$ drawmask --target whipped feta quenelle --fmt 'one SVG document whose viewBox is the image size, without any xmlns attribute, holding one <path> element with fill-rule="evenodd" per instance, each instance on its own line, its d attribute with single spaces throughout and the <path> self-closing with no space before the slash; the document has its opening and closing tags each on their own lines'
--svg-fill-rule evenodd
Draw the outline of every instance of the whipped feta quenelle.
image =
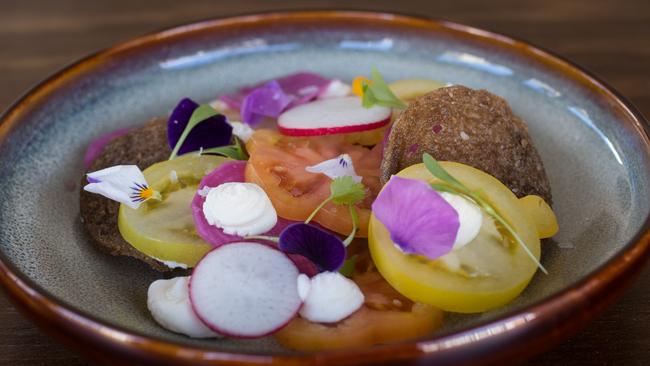
<svg viewBox="0 0 650 366">
<path fill-rule="evenodd" d="M 458 214 L 460 226 L 454 243 L 452 251 L 462 248 L 476 238 L 482 225 L 483 217 L 482 211 L 477 205 L 465 198 L 459 195 L 446 192 L 440 192 L 441 197 L 454 208 Z"/>
<path fill-rule="evenodd" d="M 162 326 L 168 330 L 195 338 L 209 338 L 220 337 L 222 336 L 212 331 L 203 324 L 195 314 L 191 307 L 188 291 L 188 287 L 189 277 L 177 277 L 167 280 L 163 279 L 154 281 L 150 286 L 148 290 L 148 295 L 147 306 L 155 320 Z"/>
<path fill-rule="evenodd" d="M 203 212 L 207 222 L 211 225 L 221 228 L 226 234 L 244 236 L 258 235 L 268 232 L 277 224 L 277 214 L 266 192 L 256 184 L 250 183 L 232 182 L 223 184 L 208 190 L 203 207 Z"/>
<path fill-rule="evenodd" d="M 338 272 L 322 272 L 311 278 L 301 273 L 298 278 L 298 291 L 300 298 L 304 301 L 299 313 L 301 317 L 313 322 L 324 323 L 334 323 L 343 320 L 360 308 L 363 304 L 365 299 L 363 294 L 355 282 L 347 278 Z"/>
</svg>

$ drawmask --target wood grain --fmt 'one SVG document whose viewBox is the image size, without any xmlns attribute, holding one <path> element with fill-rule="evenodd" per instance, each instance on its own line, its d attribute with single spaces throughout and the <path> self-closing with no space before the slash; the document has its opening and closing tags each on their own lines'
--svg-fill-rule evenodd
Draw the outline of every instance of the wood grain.
<svg viewBox="0 0 650 366">
<path fill-rule="evenodd" d="M 31 86 L 65 65 L 89 53 L 136 36 L 171 26 L 202 19 L 254 12 L 283 9 L 350 8 L 348 1 L 199 1 L 73 0 L 45 1 L 0 1 L 0 108 L 4 109 Z M 354 2 L 354 9 L 393 11 L 451 20 L 518 37 L 560 54 L 594 72 L 632 101 L 646 116 L 650 116 L 650 0 L 590 1 L 549 0 L 536 2 L 515 0 L 495 1 L 388 1 L 372 0 Z M 529 365 L 650 365 L 650 290 L 650 271 L 646 270 L 633 287 L 622 299 L 583 331 L 554 349 L 529 361 Z M 85 365 L 91 364 L 43 335 L 0 294 L 0 365 Z"/>
</svg>

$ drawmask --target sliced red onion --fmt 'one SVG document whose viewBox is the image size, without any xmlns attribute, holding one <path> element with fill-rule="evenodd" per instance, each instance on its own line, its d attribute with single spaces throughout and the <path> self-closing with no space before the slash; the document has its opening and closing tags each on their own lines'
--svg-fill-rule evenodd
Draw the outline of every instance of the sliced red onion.
<svg viewBox="0 0 650 366">
<path fill-rule="evenodd" d="M 85 169 L 89 169 L 92 164 L 95 160 L 102 152 L 108 143 L 117 138 L 126 134 L 132 130 L 132 128 L 123 128 L 121 129 L 115 130 L 100 136 L 91 142 L 88 146 L 84 156 L 84 165 Z"/>
<path fill-rule="evenodd" d="M 294 223 L 284 229 L 280 235 L 280 240 L 279 245 L 280 249 L 286 253 L 297 254 L 301 255 L 312 261 L 318 267 L 320 271 L 336 271 L 342 266 L 346 256 L 346 249 L 344 244 L 338 237 L 313 225 L 302 223 Z"/>
<path fill-rule="evenodd" d="M 250 92 L 244 99 L 240 111 L 241 117 L 243 122 L 253 126 L 257 124 L 265 117 L 277 118 L 293 99 L 290 95 L 285 94 L 277 81 L 272 81 Z"/>
<path fill-rule="evenodd" d="M 318 74 L 310 72 L 299 72 L 275 79 L 284 93 L 292 98 L 292 100 L 288 107 L 289 108 L 312 101 L 328 87 L 332 81 Z M 243 88 L 236 92 L 231 94 L 222 95 L 219 99 L 225 103 L 230 109 L 241 110 L 243 99 L 254 90 L 268 83 L 269 81 L 250 87 Z"/>
<path fill-rule="evenodd" d="M 433 260 L 451 251 L 460 226 L 458 213 L 442 196 L 425 182 L 419 180 L 402 178 L 394 175 L 373 203 L 372 211 L 379 221 L 383 223 L 389 231 L 392 241 L 405 253 L 422 255 Z"/>
<path fill-rule="evenodd" d="M 227 121 L 225 116 L 218 114 L 208 118 L 201 122 L 192 129 L 177 153 L 180 155 L 194 151 L 227 145 L 231 143 L 232 137 L 232 127 Z M 171 149 L 175 147 L 192 116 L 194 112 L 200 105 L 188 98 L 184 98 L 178 104 L 171 113 L 167 127 L 168 143 Z"/>
</svg>

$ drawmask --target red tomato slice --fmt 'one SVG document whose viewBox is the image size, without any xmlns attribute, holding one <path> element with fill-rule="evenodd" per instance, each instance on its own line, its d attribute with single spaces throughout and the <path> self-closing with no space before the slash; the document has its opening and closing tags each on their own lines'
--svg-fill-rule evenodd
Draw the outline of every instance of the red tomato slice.
<svg viewBox="0 0 650 366">
<path fill-rule="evenodd" d="M 431 306 L 411 302 L 398 293 L 375 271 L 353 277 L 355 282 L 359 285 L 365 295 L 365 303 L 363 307 L 349 317 L 336 324 L 325 324 L 313 323 L 299 317 L 295 318 L 284 328 L 275 334 L 276 339 L 285 347 L 302 351 L 317 351 L 369 346 L 377 344 L 383 344 L 421 337 L 429 335 L 441 325 L 443 316 L 440 310 Z"/>
<path fill-rule="evenodd" d="M 289 137 L 270 130 L 257 130 L 246 145 L 250 158 L 246 170 L 246 181 L 260 185 L 269 196 L 279 216 L 291 220 L 301 221 L 306 219 L 320 203 L 330 195 L 330 179 L 322 174 L 308 173 L 305 168 L 346 153 L 351 157 L 357 174 L 363 177 L 362 183 L 366 186 L 366 199 L 356 206 L 360 222 L 357 236 L 366 238 L 371 204 L 381 187 L 379 180 L 379 168 L 381 161 L 381 147 L 370 149 L 346 142 L 344 137 L 339 135 L 312 137 Z M 347 207 L 329 203 L 322 208 L 313 220 L 326 228 L 347 236 L 352 230 L 352 221 Z"/>
</svg>

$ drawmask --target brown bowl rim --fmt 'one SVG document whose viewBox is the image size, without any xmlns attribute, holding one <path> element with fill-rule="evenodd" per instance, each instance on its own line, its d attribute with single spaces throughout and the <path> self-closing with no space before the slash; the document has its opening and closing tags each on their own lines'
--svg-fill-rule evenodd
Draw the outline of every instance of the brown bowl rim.
<svg viewBox="0 0 650 366">
<path fill-rule="evenodd" d="M 432 361 L 442 364 L 475 362 L 486 364 L 504 360 L 521 360 L 548 348 L 580 329 L 615 300 L 640 272 L 650 255 L 650 216 L 646 218 L 641 228 L 619 253 L 577 283 L 526 308 L 471 328 L 430 340 L 321 353 L 289 355 L 262 355 L 222 352 L 207 348 L 178 344 L 140 334 L 109 324 L 64 303 L 43 289 L 23 274 L 0 252 L 0 282 L 17 307 L 44 329 L 68 345 L 95 359 L 108 362 L 121 361 L 167 364 L 280 364 L 284 365 L 360 363 L 366 364 Z M 644 141 L 647 154 L 650 149 L 647 121 L 633 105 L 612 88 L 586 70 L 559 56 L 515 38 L 452 22 L 391 13 L 360 11 L 317 10 L 313 11 L 281 11 L 208 20 L 172 28 L 134 39 L 91 55 L 65 68 L 37 85 L 12 105 L 0 118 L 0 144 L 4 141 L 21 116 L 35 103 L 46 98 L 65 82 L 104 62 L 134 50 L 209 31 L 241 27 L 263 26 L 275 22 L 363 22 L 369 25 L 391 26 L 442 31 L 509 50 L 539 62 L 595 93 L 628 120 Z"/>
</svg>

